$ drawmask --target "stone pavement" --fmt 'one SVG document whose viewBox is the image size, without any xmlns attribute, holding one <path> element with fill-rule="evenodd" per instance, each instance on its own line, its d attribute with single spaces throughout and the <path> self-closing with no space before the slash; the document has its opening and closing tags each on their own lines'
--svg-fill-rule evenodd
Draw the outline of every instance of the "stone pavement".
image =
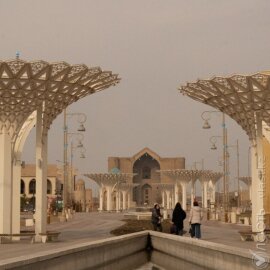
<svg viewBox="0 0 270 270">
<path fill-rule="evenodd" d="M 76 213 L 72 219 L 64 223 L 53 223 L 48 225 L 48 230 L 61 231 L 60 241 L 47 243 L 46 244 L 40 243 L 31 244 L 29 240 L 22 240 L 18 243 L 14 242 L 9 244 L 0 244 L 0 260 L 26 255 L 49 250 L 56 249 L 70 245 L 83 243 L 106 238 L 111 237 L 110 231 L 124 224 L 123 220 L 125 215 L 121 213 L 101 213 L 93 212 L 91 213 Z M 249 229 L 249 226 L 238 225 L 234 224 L 226 224 L 216 221 L 204 221 L 202 225 L 202 239 L 204 240 L 247 249 L 256 249 L 256 243 L 252 242 L 245 242 L 241 241 L 237 230 Z M 185 224 L 185 228 L 187 231 L 189 227 L 186 219 Z M 270 246 L 268 243 L 266 246 L 268 254 L 270 250 Z M 189 237 L 187 233 L 184 237 Z"/>
</svg>

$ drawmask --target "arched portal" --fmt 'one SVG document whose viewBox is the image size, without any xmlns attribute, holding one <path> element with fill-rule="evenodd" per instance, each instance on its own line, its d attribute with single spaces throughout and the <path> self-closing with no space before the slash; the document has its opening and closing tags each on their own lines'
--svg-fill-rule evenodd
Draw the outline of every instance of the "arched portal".
<svg viewBox="0 0 270 270">
<path fill-rule="evenodd" d="M 36 192 L 36 180 L 34 179 L 32 179 L 29 184 L 29 194 L 35 194 Z"/>
<path fill-rule="evenodd" d="M 137 206 L 141 206 L 152 205 L 156 202 L 161 195 L 159 190 L 156 186 L 152 186 L 153 183 L 160 183 L 160 174 L 156 171 L 160 170 L 160 165 L 158 161 L 146 152 L 141 156 L 134 162 L 133 169 L 133 173 L 136 174 L 133 179 L 133 183 L 140 185 L 134 188 L 133 195 L 133 200 L 136 202 Z"/>
<path fill-rule="evenodd" d="M 23 180 L 24 179 L 21 179 L 20 192 L 20 194 L 25 194 L 25 184 Z"/>
<path fill-rule="evenodd" d="M 48 178 L 47 180 L 47 194 L 52 194 L 52 184 L 50 180 Z"/>
</svg>

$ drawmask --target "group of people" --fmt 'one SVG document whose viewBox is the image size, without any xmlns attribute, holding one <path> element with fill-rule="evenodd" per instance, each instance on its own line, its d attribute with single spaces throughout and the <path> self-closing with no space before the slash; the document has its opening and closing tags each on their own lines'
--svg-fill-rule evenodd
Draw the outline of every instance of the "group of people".
<svg viewBox="0 0 270 270">
<path fill-rule="evenodd" d="M 193 205 L 193 206 L 190 211 L 189 217 L 189 221 L 190 227 L 189 232 L 192 238 L 200 239 L 201 237 L 201 221 L 203 217 L 202 209 L 199 206 L 198 202 L 194 200 Z M 184 232 L 184 221 L 186 218 L 186 212 L 182 209 L 181 204 L 177 202 L 173 211 L 172 218 L 172 223 L 170 231 L 173 235 L 174 234 L 182 236 Z M 155 203 L 154 208 L 152 210 L 152 222 L 154 231 L 158 231 L 162 232 L 163 230 L 162 225 L 162 221 L 163 217 L 161 213 L 159 204 Z"/>
</svg>

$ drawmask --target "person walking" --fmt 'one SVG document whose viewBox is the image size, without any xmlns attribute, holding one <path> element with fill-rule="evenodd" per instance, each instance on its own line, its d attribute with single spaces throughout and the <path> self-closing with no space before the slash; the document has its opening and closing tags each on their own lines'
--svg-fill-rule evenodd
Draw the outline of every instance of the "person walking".
<svg viewBox="0 0 270 270">
<path fill-rule="evenodd" d="M 193 204 L 193 206 L 190 211 L 189 222 L 191 225 L 191 236 L 193 239 L 194 235 L 196 239 L 200 239 L 201 237 L 201 221 L 203 217 L 202 210 L 199 206 L 199 205 L 197 201 L 194 201 Z"/>
<path fill-rule="evenodd" d="M 160 230 L 158 231 L 162 232 L 163 231 L 161 222 L 162 216 L 160 210 L 159 204 L 156 203 L 154 206 L 154 208 L 152 210 L 152 218 L 151 220 L 153 225 L 154 231 Z"/>
<path fill-rule="evenodd" d="M 183 230 L 184 226 L 183 222 L 186 217 L 186 213 L 182 208 L 180 203 L 178 202 L 177 202 L 173 211 L 172 217 L 172 221 L 175 228 L 175 234 L 182 236 L 183 234 Z"/>
</svg>

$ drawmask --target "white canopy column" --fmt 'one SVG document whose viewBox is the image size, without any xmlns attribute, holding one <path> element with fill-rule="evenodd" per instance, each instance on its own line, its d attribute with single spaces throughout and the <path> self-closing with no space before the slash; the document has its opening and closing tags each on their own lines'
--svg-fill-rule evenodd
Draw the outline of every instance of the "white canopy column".
<svg viewBox="0 0 270 270">
<path fill-rule="evenodd" d="M 153 183 L 151 184 L 160 187 L 162 196 L 162 204 L 164 208 L 164 209 L 168 209 L 168 210 L 173 208 L 173 198 L 174 194 L 173 193 L 175 185 L 172 183 Z M 166 195 L 166 199 L 165 201 L 165 197 Z"/>
<path fill-rule="evenodd" d="M 40 233 L 46 233 L 47 221 L 47 145 L 48 139 L 47 134 L 47 130 L 44 130 L 43 123 L 43 115 L 42 108 L 37 110 L 36 134 L 36 200 L 35 223 L 35 231 L 37 240 L 41 240 Z"/>
<path fill-rule="evenodd" d="M 186 203 L 187 205 L 186 198 L 187 198 L 186 194 L 187 190 L 186 188 L 186 184 L 191 181 L 192 185 L 191 186 L 191 205 L 193 202 L 193 200 L 195 196 L 194 185 L 196 180 L 200 178 L 201 172 L 200 170 L 190 170 L 180 169 L 177 169 L 173 170 L 160 170 L 159 172 L 164 174 L 170 177 L 173 181 L 173 182 L 180 183 L 182 187 L 182 204 L 184 201 L 185 205 L 182 205 L 183 209 L 186 209 L 187 207 Z"/>
<path fill-rule="evenodd" d="M 170 198 L 171 200 L 171 194 L 170 190 L 166 189 L 165 191 L 166 197 L 166 209 L 171 209 Z"/>
<path fill-rule="evenodd" d="M 162 197 L 162 206 L 164 209 L 165 205 L 165 191 L 163 190 L 161 191 Z"/>
<path fill-rule="evenodd" d="M 211 178 L 212 171 L 206 170 L 202 170 L 199 178 L 201 186 L 202 192 L 202 204 L 203 208 L 207 208 L 208 196 L 208 183 Z"/>
<path fill-rule="evenodd" d="M 123 210 L 126 210 L 127 208 L 126 204 L 127 206 L 126 202 L 127 198 L 127 191 L 122 191 L 123 200 L 122 204 L 123 206 Z"/>
<path fill-rule="evenodd" d="M 211 172 L 210 177 L 209 185 L 211 193 L 210 191 L 210 207 L 211 209 L 215 208 L 215 203 L 216 203 L 215 199 L 217 198 L 215 198 L 216 192 L 216 184 L 219 179 L 223 176 L 223 173 L 219 172 Z"/>
<path fill-rule="evenodd" d="M 263 137 L 262 132 L 262 121 L 260 113 L 256 113 L 256 120 L 257 124 L 256 135 L 256 148 L 253 143 L 251 150 L 252 164 L 251 168 L 252 178 L 252 231 L 258 233 L 264 231 L 265 227 L 264 220 L 265 222 L 265 213 L 264 202 L 265 186 L 264 188 L 265 180 L 265 170 L 264 163 L 263 148 L 262 141 Z"/>
<path fill-rule="evenodd" d="M 119 185 L 119 189 L 121 193 L 122 191 L 122 196 L 123 202 L 122 200 L 123 210 L 126 210 L 130 208 L 131 201 L 131 197 L 132 193 L 134 187 L 138 186 L 140 184 L 126 183 L 122 183 Z M 130 174 L 129 178 L 131 176 Z"/>
<path fill-rule="evenodd" d="M 11 181 L 12 177 L 11 172 L 12 168 L 11 167 L 12 163 L 11 138 L 6 129 L 0 130 L 0 150 L 1 148 L 0 155 L 0 201 L 1 199 L 0 206 L 0 234 L 7 234 L 11 233 L 12 215 L 11 217 L 12 197 L 12 183 Z"/>
<path fill-rule="evenodd" d="M 83 175 L 91 179 L 99 184 L 100 188 L 102 187 L 106 190 L 107 196 L 107 211 L 111 211 L 114 210 L 119 211 L 120 207 L 120 196 L 119 192 L 121 192 L 121 185 L 125 183 L 128 178 L 134 175 L 135 174 L 118 172 L 116 173 L 91 173 Z M 112 204 L 112 196 L 113 192 L 116 192 L 116 205 L 115 209 L 113 209 Z M 133 184 L 129 184 L 128 188 L 130 188 L 130 185 L 135 185 Z"/>
<path fill-rule="evenodd" d="M 99 189 L 99 206 L 98 210 L 101 211 L 105 210 L 104 209 L 103 202 L 103 192 L 104 194 L 103 186 L 100 186 Z"/>
<path fill-rule="evenodd" d="M 107 186 L 109 185 L 105 186 L 107 197 L 107 205 L 106 209 L 107 211 L 111 211 L 112 209 L 112 186 Z"/>
<path fill-rule="evenodd" d="M 21 181 L 22 159 L 21 161 L 22 152 L 25 142 L 30 132 L 36 123 L 36 111 L 34 111 L 28 118 L 24 123 L 19 133 L 14 146 L 14 150 L 13 173 L 13 183 L 12 192 L 13 196 L 12 207 L 12 233 L 16 234 L 20 234 L 20 210 L 21 208 L 20 203 L 21 203 L 20 199 L 21 194 L 20 193 Z M 25 193 L 29 195 L 29 187 L 27 184 L 25 187 Z M 20 240 L 20 237 L 13 237 L 14 240 Z"/>
<path fill-rule="evenodd" d="M 239 181 L 240 180 L 247 185 L 249 193 L 249 198 L 251 201 L 252 195 L 252 178 L 248 176 L 243 176 L 245 177 L 239 177 Z"/>
<path fill-rule="evenodd" d="M 187 194 L 186 194 L 187 192 L 186 187 L 187 183 L 183 181 L 180 182 L 182 189 L 182 207 L 185 211 L 187 208 Z"/>
<path fill-rule="evenodd" d="M 178 184 L 179 183 L 175 182 L 174 191 L 174 198 L 173 205 L 175 205 L 178 201 L 179 203 L 179 189 Z"/>
</svg>

